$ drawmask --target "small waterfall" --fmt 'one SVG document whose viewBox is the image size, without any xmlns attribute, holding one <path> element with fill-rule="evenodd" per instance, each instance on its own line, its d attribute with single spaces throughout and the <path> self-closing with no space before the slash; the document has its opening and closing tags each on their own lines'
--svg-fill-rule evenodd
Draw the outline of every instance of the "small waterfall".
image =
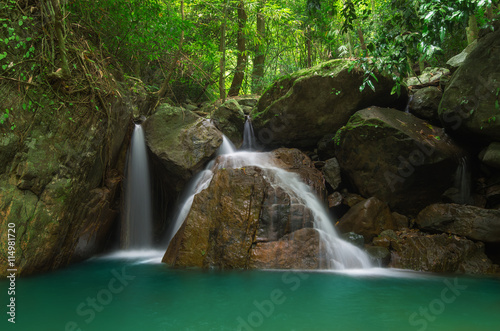
<svg viewBox="0 0 500 331">
<path fill-rule="evenodd" d="M 151 198 L 150 179 L 147 150 L 143 130 L 141 126 L 136 124 L 132 136 L 131 143 L 127 159 L 127 166 L 124 183 L 125 191 L 125 200 L 122 219 L 122 248 L 131 249 L 146 249 L 152 247 L 152 217 Z"/>
<path fill-rule="evenodd" d="M 213 176 L 212 168 L 213 168 L 215 161 L 211 160 L 207 165 L 204 170 L 195 175 L 186 186 L 179 205 L 181 206 L 177 213 L 173 219 L 174 220 L 171 224 L 167 234 L 167 246 L 180 228 L 184 222 L 191 208 L 195 195 L 208 187 Z M 217 152 L 217 155 L 222 155 L 234 153 L 236 149 L 233 143 L 223 134 L 223 141 Z"/>
<path fill-rule="evenodd" d="M 408 113 L 410 113 L 410 105 L 413 99 L 413 95 L 411 94 L 410 93 L 407 104 L 405 108 L 405 112 Z"/>
<path fill-rule="evenodd" d="M 242 150 L 252 151 L 257 149 L 257 145 L 252 124 L 249 116 L 246 116 L 246 120 L 244 125 L 243 142 L 241 147 L 241 151 Z"/>
<path fill-rule="evenodd" d="M 328 212 L 321 202 L 311 190 L 309 186 L 304 183 L 297 174 L 279 168 L 274 165 L 270 153 L 247 152 L 243 151 L 225 155 L 218 159 L 216 168 L 239 168 L 251 166 L 256 166 L 266 170 L 268 174 L 266 178 L 270 181 L 272 185 L 285 191 L 290 197 L 290 201 L 295 205 L 302 205 L 309 209 L 314 215 L 314 228 L 319 232 L 321 245 L 319 250 L 322 254 L 321 259 L 324 263 L 320 268 L 327 269 L 342 269 L 365 268 L 372 267 L 370 259 L 366 253 L 359 248 L 339 238 Z"/>
<path fill-rule="evenodd" d="M 467 204 L 471 203 L 471 175 L 469 167 L 469 163 L 467 157 L 462 157 L 456 171 L 455 178 L 455 187 L 458 191 L 457 203 L 463 204 Z"/>
<path fill-rule="evenodd" d="M 321 253 L 320 260 L 324 262 L 320 267 L 324 269 L 347 269 L 368 268 L 372 267 L 370 259 L 363 250 L 339 238 L 334 227 L 328 211 L 312 191 L 309 186 L 302 182 L 299 175 L 287 171 L 276 166 L 270 153 L 264 153 L 247 151 L 256 147 L 250 120 L 245 123 L 245 131 L 243 149 L 247 150 L 235 152 L 234 148 L 230 148 L 229 141 L 225 136 L 223 144 L 219 150 L 219 156 L 215 162 L 210 162 L 205 169 L 196 176 L 188 186 L 182 206 L 176 216 L 169 232 L 168 244 L 185 220 L 192 205 L 194 196 L 209 186 L 215 169 L 228 168 L 241 168 L 249 166 L 256 166 L 264 169 L 267 174 L 265 177 L 274 188 L 283 190 L 289 195 L 291 203 L 310 210 L 314 217 L 314 228 L 318 231 L 321 243 L 319 249 Z"/>
</svg>

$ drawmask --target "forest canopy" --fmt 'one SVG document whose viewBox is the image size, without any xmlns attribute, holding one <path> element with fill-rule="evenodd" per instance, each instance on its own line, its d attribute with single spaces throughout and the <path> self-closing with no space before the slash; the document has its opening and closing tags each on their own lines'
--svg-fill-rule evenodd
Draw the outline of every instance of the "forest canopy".
<svg viewBox="0 0 500 331">
<path fill-rule="evenodd" d="M 55 19 L 62 27 L 60 33 L 68 33 L 73 26 L 89 28 L 88 38 L 111 59 L 110 66 L 117 66 L 130 77 L 141 80 L 149 93 L 178 102 L 189 99 L 195 102 L 244 94 L 260 93 L 277 78 L 334 58 L 353 58 L 367 75 L 362 88 L 373 88 L 374 70 L 384 71 L 392 75 L 398 87 L 404 77 L 416 74 L 426 66 L 443 66 L 450 57 L 459 53 L 480 34 L 481 29 L 491 29 L 500 12 L 499 0 L 223 0 L 52 0 L 47 2 L 48 7 L 52 4 Z M 71 69 L 61 54 L 63 73 L 67 75 Z"/>
</svg>

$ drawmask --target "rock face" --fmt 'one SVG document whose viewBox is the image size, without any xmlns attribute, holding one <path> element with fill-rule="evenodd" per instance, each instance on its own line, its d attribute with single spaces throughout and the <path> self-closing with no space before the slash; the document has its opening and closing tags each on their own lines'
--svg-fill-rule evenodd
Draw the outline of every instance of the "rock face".
<svg viewBox="0 0 500 331">
<path fill-rule="evenodd" d="M 475 274 L 495 273 L 495 267 L 484 253 L 484 245 L 481 243 L 476 243 L 472 241 L 454 236 L 450 236 L 445 234 L 435 235 L 425 235 L 421 233 L 413 231 L 400 233 L 398 240 L 391 240 L 392 253 L 390 267 L 432 272 L 453 272 Z"/>
<path fill-rule="evenodd" d="M 472 206 L 452 204 L 434 204 L 421 211 L 416 219 L 417 226 L 423 230 L 437 232 L 444 232 L 464 236 L 470 239 L 491 243 L 500 242 L 500 210 L 496 210 L 484 209 Z"/>
<path fill-rule="evenodd" d="M 156 113 L 146 120 L 143 125 L 146 135 L 147 145 L 165 169 L 171 187 L 176 191 L 180 191 L 185 183 L 197 172 L 203 168 L 204 164 L 210 160 L 215 154 L 222 141 L 222 135 L 211 122 L 198 116 L 192 112 L 178 107 L 173 107 L 167 104 L 162 104 L 156 112 Z"/>
<path fill-rule="evenodd" d="M 336 158 L 331 158 L 326 161 L 322 171 L 326 180 L 334 190 L 337 189 L 341 182 L 340 167 L 338 162 Z"/>
<path fill-rule="evenodd" d="M 487 165 L 495 168 L 500 169 L 500 142 L 492 142 L 480 156 L 481 161 Z"/>
<path fill-rule="evenodd" d="M 439 109 L 439 115 L 444 126 L 474 139 L 480 139 L 488 141 L 500 141 L 500 121 L 497 117 L 499 112 L 498 107 L 499 99 L 498 88 L 500 88 L 500 52 L 500 30 L 488 34 L 479 40 L 477 45 L 467 57 L 464 62 L 453 75 L 451 80 L 444 93 Z"/>
<path fill-rule="evenodd" d="M 229 268 L 316 268 L 318 264 L 318 233 L 312 228 L 314 220 L 311 211 L 300 204 L 294 203 L 293 199 L 282 189 L 274 185 L 273 173 L 258 167 L 248 166 L 239 168 L 223 167 L 216 170 L 209 187 L 195 196 L 192 208 L 183 225 L 172 240 L 164 257 L 163 261 L 173 266 L 188 267 L 186 266 Z M 297 150 L 280 149 L 272 153 L 276 163 L 292 168 L 314 188 L 323 191 L 321 175 L 312 165 L 311 161 L 303 154 Z M 216 162 L 223 162 L 223 156 L 218 158 Z"/>
<path fill-rule="evenodd" d="M 71 110 L 72 118 L 49 116 L 36 117 L 32 111 L 25 110 L 10 97 L 17 92 L 9 90 L 9 85 L 0 85 L 0 102 L 1 106 L 16 107 L 16 130 L 5 135 L 4 126 L 0 128 L 0 183 L 0 264 L 7 267 L 8 251 L 8 226 L 15 229 L 16 267 L 20 275 L 34 274 L 58 268 L 101 252 L 106 243 L 118 212 L 117 200 L 128 143 L 127 135 L 131 131 L 132 110 L 125 100 L 111 98 L 109 106 L 109 117 L 83 105 Z M 3 268 L 0 273 L 4 277 L 7 268 Z"/>
<path fill-rule="evenodd" d="M 403 91 L 402 96 L 391 95 L 393 84 L 392 79 L 378 74 L 378 81 L 375 85 L 376 93 L 367 86 L 362 93 L 359 88 L 363 82 L 363 72 L 355 69 L 349 70 L 353 62 L 346 60 L 332 60 L 306 70 L 300 71 L 277 81 L 263 94 L 256 108 L 252 113 L 253 124 L 261 144 L 272 146 L 313 147 L 326 134 L 332 134 L 348 121 L 349 117 L 358 110 L 372 105 L 387 106 L 398 106 L 405 107 L 407 98 L 407 91 Z"/>
<path fill-rule="evenodd" d="M 442 93 L 440 89 L 436 87 L 430 86 L 415 91 L 409 105 L 410 112 L 416 116 L 420 118 L 428 121 L 434 124 L 439 124 L 438 108 L 442 97 Z"/>
<path fill-rule="evenodd" d="M 384 230 L 396 229 L 395 221 L 387 204 L 373 197 L 355 205 L 341 218 L 337 226 L 338 230 L 343 233 L 348 232 L 353 232 L 363 236 L 366 243 L 371 243 L 373 238 L 380 234 Z"/>
<path fill-rule="evenodd" d="M 278 241 L 257 243 L 251 251 L 251 255 L 250 259 L 249 268 L 267 269 L 271 268 L 280 269 L 319 269 L 322 264 L 319 252 L 320 242 L 319 234 L 315 229 L 309 228 L 304 228 L 285 236 Z"/>
<path fill-rule="evenodd" d="M 211 117 L 214 121 L 216 127 L 230 139 L 236 147 L 240 147 L 242 143 L 243 139 L 243 135 L 245 119 L 245 115 L 242 108 L 239 104 L 235 99 L 228 99 L 227 101 L 215 110 Z"/>
<path fill-rule="evenodd" d="M 453 185 L 454 177 L 462 152 L 446 135 L 443 129 L 435 127 L 409 114 L 392 109 L 372 107 L 360 111 L 353 115 L 346 126 L 337 132 L 335 139 L 337 144 L 336 153 L 340 166 L 363 196 L 368 197 L 376 197 L 388 203 L 392 210 L 404 213 L 416 213 L 429 204 L 440 201 L 440 197 L 445 190 Z"/>
<path fill-rule="evenodd" d="M 435 85 L 439 85 L 440 80 L 445 76 L 450 75 L 450 70 L 443 68 L 428 67 L 423 70 L 421 75 L 417 77 L 410 77 L 406 79 L 406 84 L 409 86 L 422 86 Z"/>
</svg>

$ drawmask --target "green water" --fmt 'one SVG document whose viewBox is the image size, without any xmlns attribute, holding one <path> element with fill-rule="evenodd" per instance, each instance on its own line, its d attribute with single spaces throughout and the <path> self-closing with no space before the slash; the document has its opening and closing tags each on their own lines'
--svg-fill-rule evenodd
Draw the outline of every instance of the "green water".
<svg viewBox="0 0 500 331">
<path fill-rule="evenodd" d="M 500 279 L 426 275 L 420 273 L 379 271 L 360 273 L 253 271 L 225 271 L 173 270 L 160 263 L 145 263 L 135 260 L 101 258 L 92 260 L 49 274 L 18 279 L 16 285 L 16 325 L 8 324 L 5 304 L 1 330 L 195 330 L 320 330 L 500 330 Z M 7 303 L 7 281 L 0 282 L 2 303 Z"/>
</svg>

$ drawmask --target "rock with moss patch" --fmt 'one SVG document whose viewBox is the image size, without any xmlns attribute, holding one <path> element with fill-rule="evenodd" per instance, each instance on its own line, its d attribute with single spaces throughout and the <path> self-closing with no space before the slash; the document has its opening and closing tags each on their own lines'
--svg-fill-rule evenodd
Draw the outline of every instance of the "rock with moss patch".
<svg viewBox="0 0 500 331">
<path fill-rule="evenodd" d="M 163 166 L 171 187 L 175 190 L 180 192 L 187 181 L 205 165 L 215 154 L 222 141 L 222 135 L 210 121 L 182 108 L 171 106 L 167 104 L 162 104 L 153 116 L 149 118 L 143 123 L 148 147 L 159 162 Z"/>
<path fill-rule="evenodd" d="M 361 92 L 360 87 L 363 83 L 364 72 L 355 68 L 351 70 L 355 62 L 347 60 L 332 60 L 308 69 L 303 70 L 280 79 L 271 85 L 261 97 L 257 106 L 252 113 L 253 123 L 259 138 L 262 144 L 273 146 L 314 147 L 323 136 L 329 133 L 333 133 L 346 123 L 351 115 L 358 110 L 371 105 L 405 107 L 407 99 L 407 91 L 403 90 L 400 97 L 391 93 L 394 84 L 391 78 L 377 73 L 378 81 L 374 83 L 375 93 L 368 86 Z"/>
<path fill-rule="evenodd" d="M 245 119 L 245 115 L 243 110 L 236 99 L 229 99 L 215 110 L 211 117 L 215 124 L 217 128 L 229 138 L 233 143 L 236 147 L 240 147 L 242 143 L 243 139 L 243 135 Z"/>
<path fill-rule="evenodd" d="M 439 115 L 444 126 L 474 140 L 493 141 L 500 141 L 500 60 L 500 31 L 495 31 L 478 40 L 477 45 L 454 74 L 444 93 L 439 109 Z"/>
<path fill-rule="evenodd" d="M 463 153 L 457 145 L 445 134 L 443 129 L 431 125 L 411 115 L 394 109 L 372 107 L 360 111 L 353 115 L 346 126 L 337 132 L 335 139 L 337 143 L 336 155 L 342 169 L 363 196 L 372 196 L 388 203 L 391 208 L 404 214 L 411 213 L 415 214 L 430 203 L 439 202 L 442 194 L 453 184 L 455 172 L 459 164 L 459 160 Z"/>
</svg>

